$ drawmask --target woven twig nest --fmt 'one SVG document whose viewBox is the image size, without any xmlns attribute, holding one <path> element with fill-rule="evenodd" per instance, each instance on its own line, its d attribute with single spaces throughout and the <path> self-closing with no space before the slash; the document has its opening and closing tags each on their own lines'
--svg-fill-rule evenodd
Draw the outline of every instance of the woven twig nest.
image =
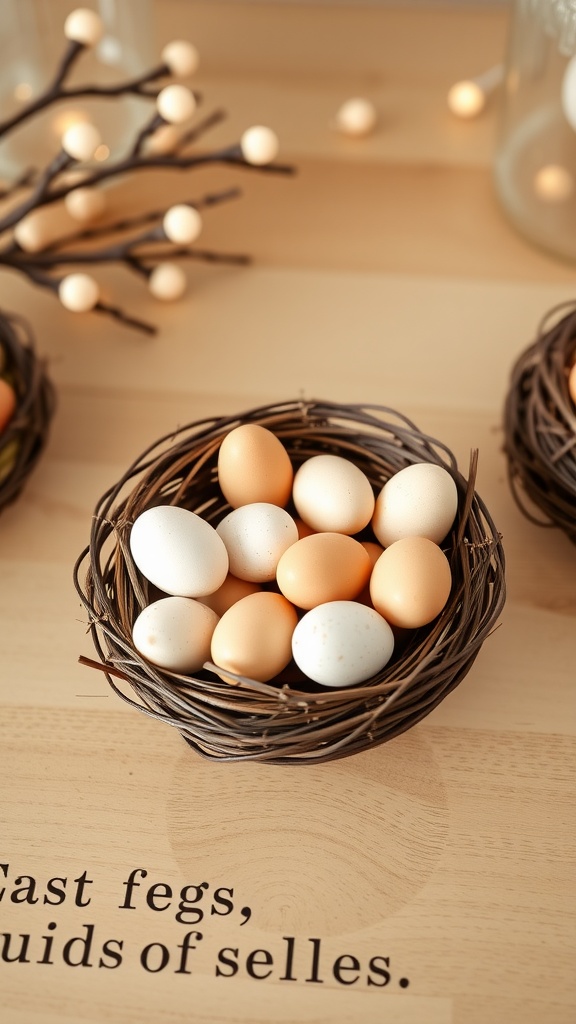
<svg viewBox="0 0 576 1024">
<path fill-rule="evenodd" d="M 504 409 L 505 452 L 511 489 L 519 508 L 535 524 L 562 529 L 572 542 L 576 544 L 576 406 L 568 390 L 569 371 L 576 359 L 576 303 L 572 302 L 557 307 L 550 311 L 541 323 L 534 341 L 520 355 L 513 367 Z"/>
<path fill-rule="evenodd" d="M 477 453 L 473 452 L 468 481 L 458 471 L 455 458 L 445 445 L 419 432 L 411 422 L 392 410 L 373 406 L 339 405 L 322 401 L 294 401 L 250 410 L 242 415 L 195 422 L 162 439 L 145 451 L 98 503 L 93 519 L 90 540 L 74 567 L 75 584 L 89 618 L 89 627 L 100 661 L 80 657 L 81 662 L 103 670 L 113 690 L 135 708 L 178 729 L 186 741 L 203 756 L 218 761 L 256 760 L 271 763 L 319 763 L 373 747 L 398 735 L 426 716 L 466 675 L 499 616 L 505 600 L 504 555 L 500 537 L 486 508 L 474 488 Z M 132 626 L 141 609 L 157 597 L 150 585 L 139 576 L 130 553 L 129 538 L 132 523 L 144 510 L 159 504 L 177 504 L 201 515 L 215 526 L 230 510 L 217 486 L 217 461 L 220 442 L 232 428 L 244 423 L 258 423 L 275 433 L 288 451 L 295 468 L 311 456 L 328 452 L 352 460 L 365 472 L 377 492 L 391 475 L 414 462 L 436 463 L 448 470 L 456 483 L 459 505 L 454 526 L 442 546 L 452 567 L 452 590 L 445 608 L 431 625 L 409 632 L 385 670 L 363 684 L 330 691 L 287 670 L 274 682 L 263 683 L 239 677 L 237 685 L 231 685 L 206 666 L 193 678 L 158 669 L 141 657 L 132 644 Z"/>
<path fill-rule="evenodd" d="M 18 316 L 0 311 L 0 374 L 12 387 L 16 395 L 16 409 L 5 429 L 0 432 L 0 512 L 17 498 L 36 464 L 48 440 L 50 424 L 55 410 L 55 390 L 47 375 L 44 363 L 37 355 L 31 330 L 24 320 Z"/>
</svg>

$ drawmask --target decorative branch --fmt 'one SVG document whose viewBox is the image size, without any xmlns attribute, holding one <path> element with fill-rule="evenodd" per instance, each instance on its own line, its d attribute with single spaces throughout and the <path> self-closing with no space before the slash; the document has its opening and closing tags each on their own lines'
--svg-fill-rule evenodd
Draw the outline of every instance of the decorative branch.
<svg viewBox="0 0 576 1024">
<path fill-rule="evenodd" d="M 198 55 L 192 44 L 176 40 L 163 48 L 160 63 L 136 77 L 110 85 L 84 84 L 69 88 L 66 83 L 71 70 L 87 48 L 96 44 L 104 33 L 101 18 L 92 10 L 78 9 L 67 17 L 63 30 L 68 42 L 51 82 L 38 96 L 0 124 L 0 139 L 46 108 L 65 100 L 93 96 L 116 98 L 134 94 L 154 102 L 154 110 L 140 128 L 124 154 L 96 165 L 92 162 L 102 145 L 100 134 L 92 123 L 74 123 L 63 135 L 60 149 L 42 170 L 27 169 L 0 196 L 0 200 L 26 188 L 29 193 L 0 219 L 0 265 L 18 271 L 34 284 L 52 291 L 68 310 L 102 312 L 131 327 L 153 334 L 154 327 L 101 300 L 99 285 L 91 275 L 81 272 L 59 277 L 55 274 L 63 265 L 82 266 L 117 262 L 146 281 L 153 296 L 169 301 L 183 294 L 187 282 L 182 268 L 171 260 L 188 259 L 239 265 L 249 263 L 248 255 L 191 248 L 203 228 L 199 211 L 241 195 L 236 187 L 161 209 L 151 210 L 93 227 L 89 225 L 107 206 L 103 184 L 142 170 L 166 169 L 184 171 L 214 163 L 284 175 L 293 173 L 293 167 L 275 162 L 279 141 L 270 129 L 259 125 L 246 130 L 239 141 L 204 152 L 187 150 L 227 116 L 220 108 L 190 126 L 202 96 L 179 82 L 153 86 L 165 77 L 188 78 L 197 69 Z M 79 224 L 78 231 L 67 230 L 57 204 L 63 204 L 67 215 Z"/>
</svg>

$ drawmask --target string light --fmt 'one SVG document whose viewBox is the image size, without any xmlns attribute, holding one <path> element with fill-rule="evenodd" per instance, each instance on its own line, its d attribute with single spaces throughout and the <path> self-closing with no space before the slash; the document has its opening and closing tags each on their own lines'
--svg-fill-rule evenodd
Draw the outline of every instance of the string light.
<svg viewBox="0 0 576 1024">
<path fill-rule="evenodd" d="M 361 137 L 370 134 L 375 128 L 377 121 L 377 112 L 373 102 L 357 96 L 348 100 L 338 109 L 336 116 L 336 126 L 342 133 L 351 137 Z"/>
<path fill-rule="evenodd" d="M 499 64 L 474 78 L 467 79 L 456 82 L 449 90 L 447 97 L 448 106 L 452 113 L 462 119 L 470 119 L 479 115 L 485 107 L 488 97 L 501 83 L 503 79 L 503 65 Z"/>
</svg>

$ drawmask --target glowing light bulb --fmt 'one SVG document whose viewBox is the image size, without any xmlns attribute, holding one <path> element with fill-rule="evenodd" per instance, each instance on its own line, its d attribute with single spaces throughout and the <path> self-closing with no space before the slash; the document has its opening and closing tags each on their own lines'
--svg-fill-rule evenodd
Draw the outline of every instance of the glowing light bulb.
<svg viewBox="0 0 576 1024">
<path fill-rule="evenodd" d="M 362 137 L 371 133 L 375 128 L 377 121 L 377 112 L 373 102 L 360 97 L 355 97 L 346 101 L 338 110 L 336 116 L 336 126 L 342 133 L 351 137 Z"/>
<path fill-rule="evenodd" d="M 78 187 L 69 192 L 64 199 L 64 204 L 67 211 L 73 219 L 82 223 L 89 223 L 97 219 L 104 213 L 107 204 L 104 192 L 100 189 L 92 187 Z"/>
<path fill-rule="evenodd" d="M 90 123 L 82 123 L 72 124 L 65 132 L 61 141 L 62 147 L 68 155 L 79 161 L 84 162 L 92 159 L 101 143 L 101 139 L 100 134 L 95 126 Z"/>
<path fill-rule="evenodd" d="M 96 281 L 90 275 L 83 273 L 75 273 L 65 276 L 60 283 L 58 293 L 60 301 L 65 308 L 74 312 L 86 312 L 92 310 L 96 305 L 99 299 L 99 287 Z"/>
<path fill-rule="evenodd" d="M 199 55 L 197 49 L 189 42 L 182 40 L 174 40 L 167 44 L 163 49 L 161 55 L 162 62 L 167 66 L 171 74 L 181 78 L 187 77 L 195 73 L 198 67 L 199 61 Z"/>
<path fill-rule="evenodd" d="M 495 90 L 502 81 L 503 77 L 503 65 L 497 65 L 474 78 L 462 80 L 455 83 L 448 92 L 447 99 L 448 106 L 452 113 L 463 119 L 470 119 L 478 116 L 485 107 L 489 94 Z"/>
<path fill-rule="evenodd" d="M 86 46 L 94 46 L 101 38 L 103 34 L 104 28 L 102 20 L 96 12 L 87 8 L 78 8 L 71 12 L 67 17 L 64 24 L 64 35 L 69 39 Z"/>
<path fill-rule="evenodd" d="M 186 86 L 179 84 L 172 84 L 161 90 L 156 99 L 157 111 L 165 121 L 172 124 L 180 124 L 186 121 L 194 114 L 196 107 L 196 101 L 193 93 Z"/>
<path fill-rule="evenodd" d="M 174 301 L 180 298 L 185 292 L 187 288 L 187 279 L 185 274 L 181 267 L 174 263 L 170 262 L 164 262 L 155 267 L 150 276 L 148 283 L 149 290 L 154 297 L 162 301 Z"/>
<path fill-rule="evenodd" d="M 269 128 L 264 126 L 252 126 L 243 133 L 240 141 L 240 145 L 243 157 L 250 164 L 257 166 L 269 164 L 277 155 L 279 148 L 278 136 Z"/>
<path fill-rule="evenodd" d="M 551 164 L 541 167 L 535 176 L 533 184 L 536 195 L 542 200 L 549 203 L 558 203 L 566 201 L 572 194 L 574 190 L 574 179 L 571 173 L 564 167 L 560 165 Z"/>
<path fill-rule="evenodd" d="M 170 208 L 166 213 L 163 220 L 163 227 L 167 238 L 177 244 L 191 244 L 199 236 L 202 226 L 202 220 L 199 213 L 195 208 L 185 204 L 179 204 Z"/>
</svg>

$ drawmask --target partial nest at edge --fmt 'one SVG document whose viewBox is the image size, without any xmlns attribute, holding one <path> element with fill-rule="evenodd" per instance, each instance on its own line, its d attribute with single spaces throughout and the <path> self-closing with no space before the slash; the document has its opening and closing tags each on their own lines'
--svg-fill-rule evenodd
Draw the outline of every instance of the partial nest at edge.
<svg viewBox="0 0 576 1024">
<path fill-rule="evenodd" d="M 514 499 L 525 516 L 538 525 L 559 528 L 576 544 L 576 406 L 569 393 L 568 380 L 570 369 L 576 358 L 576 301 L 555 307 L 546 314 L 537 332 L 535 340 L 523 351 L 512 368 L 504 409 L 505 452 L 507 459 L 509 480 Z"/>
<path fill-rule="evenodd" d="M 37 463 L 47 443 L 50 427 L 56 404 L 55 390 L 46 372 L 45 364 L 37 355 L 31 329 L 21 317 L 0 311 L 0 347 L 3 357 L 2 376 L 6 378 L 15 391 L 17 402 L 15 411 L 10 421 L 0 435 L 0 512 L 18 497 Z"/>
</svg>

